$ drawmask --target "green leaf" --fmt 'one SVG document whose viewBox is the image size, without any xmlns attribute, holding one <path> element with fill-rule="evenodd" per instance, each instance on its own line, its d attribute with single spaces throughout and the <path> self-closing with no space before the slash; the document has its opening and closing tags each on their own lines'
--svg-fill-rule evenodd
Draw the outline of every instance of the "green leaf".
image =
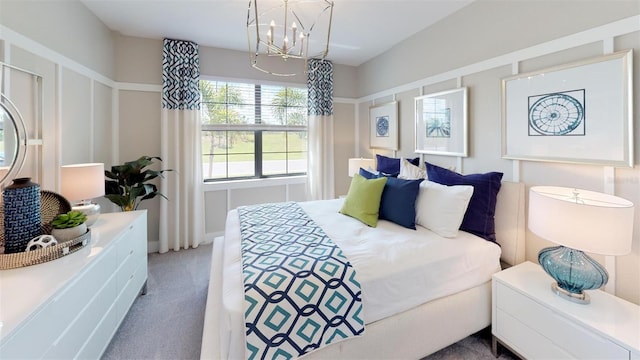
<svg viewBox="0 0 640 360">
<path fill-rule="evenodd" d="M 136 160 L 124 162 L 124 164 L 112 166 L 110 171 L 105 171 L 105 197 L 124 210 L 133 210 L 137 208 L 141 201 L 151 199 L 157 196 L 168 198 L 159 192 L 156 185 L 149 182 L 159 177 L 164 179 L 164 172 L 173 171 L 172 169 L 155 170 L 146 168 L 153 165 L 155 160 L 162 162 L 160 157 L 142 156 Z"/>
</svg>

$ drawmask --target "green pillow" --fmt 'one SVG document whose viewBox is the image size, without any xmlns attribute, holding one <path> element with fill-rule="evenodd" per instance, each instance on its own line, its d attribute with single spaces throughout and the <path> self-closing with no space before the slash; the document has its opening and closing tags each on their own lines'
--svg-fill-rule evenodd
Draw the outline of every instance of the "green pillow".
<svg viewBox="0 0 640 360">
<path fill-rule="evenodd" d="M 354 174 L 352 181 L 342 207 L 340 213 L 356 218 L 365 224 L 372 227 L 376 227 L 378 222 L 379 210 L 382 193 L 388 178 L 384 177 L 373 179 L 367 179 L 358 174 Z"/>
</svg>

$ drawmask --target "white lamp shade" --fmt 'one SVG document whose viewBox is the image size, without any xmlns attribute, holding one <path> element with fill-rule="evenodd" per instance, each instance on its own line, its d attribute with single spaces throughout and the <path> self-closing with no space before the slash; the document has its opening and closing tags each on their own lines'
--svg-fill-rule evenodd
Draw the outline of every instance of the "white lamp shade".
<svg viewBox="0 0 640 360">
<path fill-rule="evenodd" d="M 623 255 L 631 252 L 634 215 L 634 204 L 628 200 L 611 195 L 585 190 L 561 187 L 545 186 L 535 186 L 530 189 L 528 227 L 532 232 L 545 239 L 564 246 L 586 252 L 607 255 Z"/>
<path fill-rule="evenodd" d="M 348 172 L 350 177 L 353 177 L 354 174 L 359 172 L 359 169 L 362 168 L 366 170 L 369 168 L 373 169 L 374 165 L 374 160 L 372 159 L 360 158 L 350 158 L 348 164 Z"/>
<path fill-rule="evenodd" d="M 105 195 L 105 186 L 104 163 L 89 163 L 83 164 L 66 165 L 61 167 L 61 194 L 70 201 L 76 201 L 87 200 Z"/>
</svg>

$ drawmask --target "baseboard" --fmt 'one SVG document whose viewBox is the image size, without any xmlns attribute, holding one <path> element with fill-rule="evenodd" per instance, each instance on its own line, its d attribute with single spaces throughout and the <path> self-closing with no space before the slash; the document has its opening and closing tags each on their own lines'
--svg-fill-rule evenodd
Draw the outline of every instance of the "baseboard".
<svg viewBox="0 0 640 360">
<path fill-rule="evenodd" d="M 220 231 L 222 232 L 218 232 L 206 233 L 203 241 L 199 244 L 202 245 L 212 244 L 216 238 L 220 237 L 224 235 L 224 232 Z M 159 241 L 157 240 L 151 240 L 153 241 L 148 241 L 147 246 L 147 252 L 150 253 L 155 253 L 159 252 Z"/>
</svg>

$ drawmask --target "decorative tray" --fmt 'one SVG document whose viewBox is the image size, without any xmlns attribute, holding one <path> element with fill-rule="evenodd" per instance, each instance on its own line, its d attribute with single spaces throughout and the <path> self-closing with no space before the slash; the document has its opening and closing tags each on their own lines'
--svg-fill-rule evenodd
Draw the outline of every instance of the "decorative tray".
<svg viewBox="0 0 640 360">
<path fill-rule="evenodd" d="M 53 260 L 75 252 L 81 249 L 87 244 L 90 239 L 90 232 L 88 229 L 85 234 L 76 238 L 47 247 L 34 250 L 16 253 L 0 254 L 0 270 L 9 269 L 39 264 Z M 52 229 L 51 222 L 58 214 L 65 213 L 71 210 L 71 205 L 63 196 L 51 191 L 41 190 L 41 234 L 50 234 Z M 4 213 L 0 206 L 0 247 L 4 250 Z"/>
<path fill-rule="evenodd" d="M 5 254 L 0 254 L 0 270 L 16 268 L 39 264 L 54 260 L 82 249 L 90 240 L 90 230 L 87 230 L 87 232 L 81 236 L 52 246 L 35 250 L 24 252 Z"/>
</svg>

